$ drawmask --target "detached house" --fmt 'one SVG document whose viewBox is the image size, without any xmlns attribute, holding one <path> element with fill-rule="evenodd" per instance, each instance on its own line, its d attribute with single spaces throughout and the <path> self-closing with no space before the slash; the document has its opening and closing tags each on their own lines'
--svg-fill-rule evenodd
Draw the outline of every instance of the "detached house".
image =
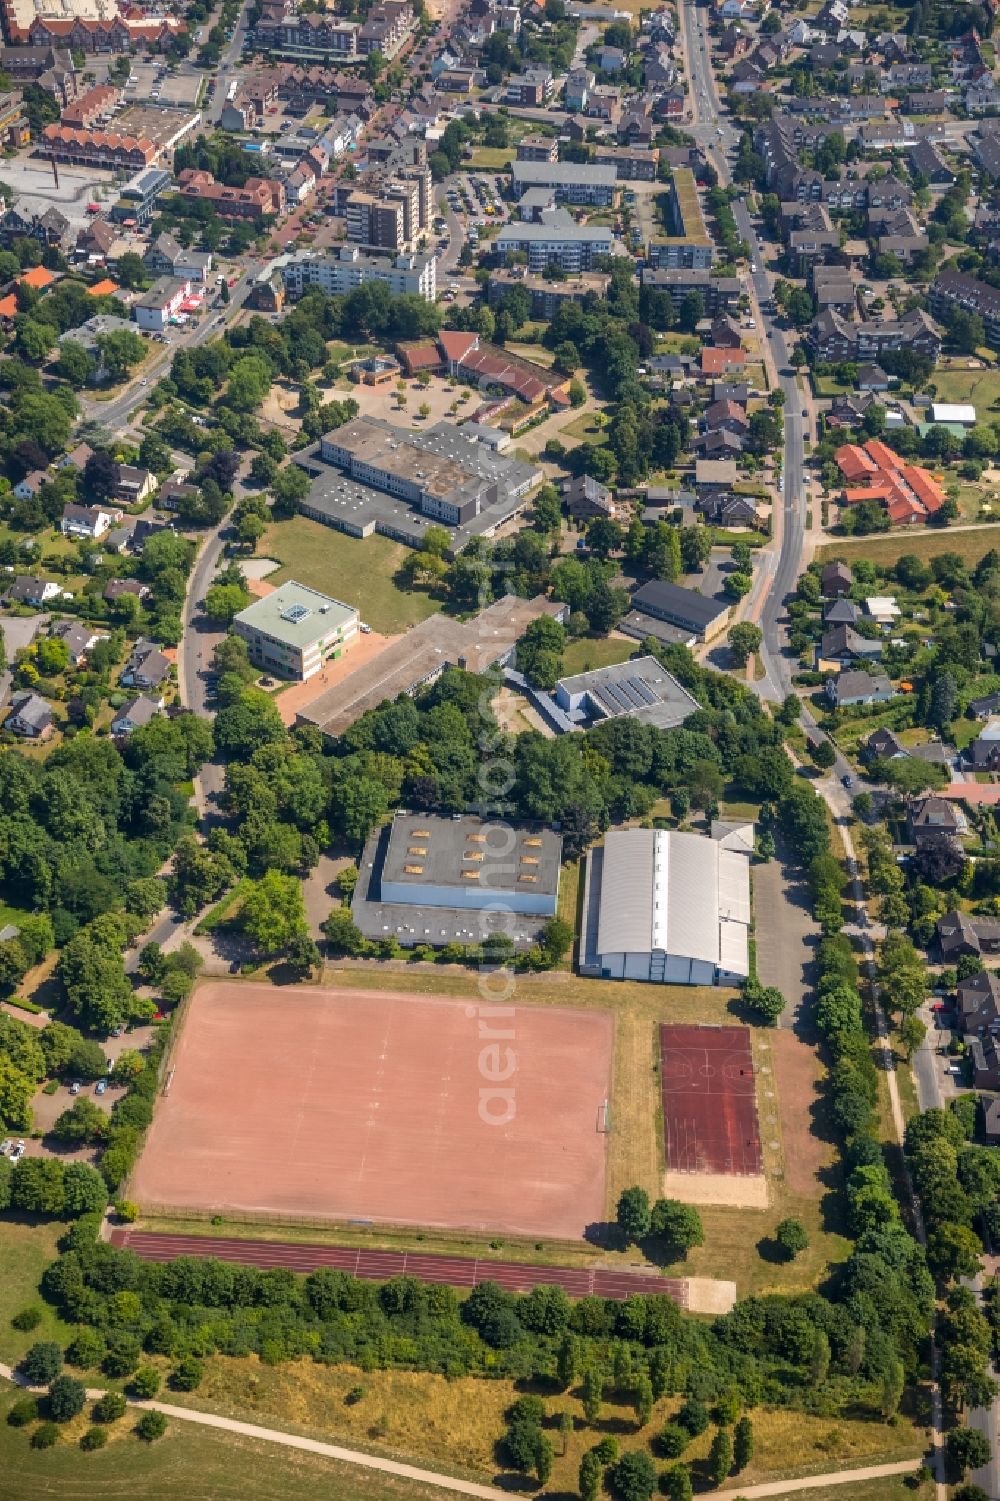
<svg viewBox="0 0 1000 1501">
<path fill-rule="evenodd" d="M 60 525 L 63 535 L 94 540 L 100 539 L 115 524 L 121 521 L 122 511 L 106 509 L 99 506 L 89 507 L 67 503 L 64 507 Z"/>
<path fill-rule="evenodd" d="M 32 692 L 26 692 L 12 696 L 9 714 L 4 724 L 5 729 L 24 738 L 35 740 L 44 740 L 50 736 L 54 726 L 53 713 L 48 703 L 38 695 Z"/>
<path fill-rule="evenodd" d="M 575 519 L 597 519 L 601 518 L 614 519 L 617 514 L 617 509 L 609 489 L 589 475 L 583 474 L 563 483 L 563 498 L 567 507 L 568 514 Z"/>
<path fill-rule="evenodd" d="M 163 710 L 163 699 L 153 699 L 143 693 L 121 707 L 112 723 L 111 728 L 114 737 L 126 737 L 148 723 Z"/>
<path fill-rule="evenodd" d="M 871 676 L 867 671 L 843 671 L 838 677 L 828 680 L 826 687 L 826 695 L 834 707 L 839 708 L 890 701 L 893 696 L 892 686 L 886 675 Z"/>
<path fill-rule="evenodd" d="M 34 576 L 21 576 L 16 578 L 7 595 L 8 604 L 25 604 L 35 608 L 40 608 L 55 598 L 61 597 L 63 589 L 61 584 Z"/>
<path fill-rule="evenodd" d="M 167 679 L 172 664 L 157 644 L 149 640 L 141 639 L 136 642 L 131 654 L 122 672 L 120 680 L 123 686 L 144 689 L 155 689 Z"/>
</svg>

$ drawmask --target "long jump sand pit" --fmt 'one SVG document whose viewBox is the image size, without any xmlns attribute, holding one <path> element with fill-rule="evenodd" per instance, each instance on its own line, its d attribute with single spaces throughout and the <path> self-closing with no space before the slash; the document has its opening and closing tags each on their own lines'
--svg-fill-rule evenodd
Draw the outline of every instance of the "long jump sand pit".
<svg viewBox="0 0 1000 1501">
<path fill-rule="evenodd" d="M 395 993 L 222 983 L 202 984 L 191 998 L 129 1193 L 142 1207 L 419 1225 L 574 1238 L 605 1217 L 606 1136 L 601 1130 L 610 1084 L 613 1018 L 606 1012 L 489 1004 Z"/>
<path fill-rule="evenodd" d="M 661 1025 L 659 1031 L 665 1162 L 664 1194 L 695 1204 L 720 1204 L 735 1207 L 767 1207 L 768 1198 L 757 1112 L 750 1031 L 744 1026 Z"/>
</svg>

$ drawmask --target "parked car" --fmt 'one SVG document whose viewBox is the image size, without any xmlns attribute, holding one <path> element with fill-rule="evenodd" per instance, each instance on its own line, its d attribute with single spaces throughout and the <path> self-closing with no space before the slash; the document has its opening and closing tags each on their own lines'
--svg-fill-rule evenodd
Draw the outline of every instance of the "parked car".
<svg viewBox="0 0 1000 1501">
<path fill-rule="evenodd" d="M 75 1096 L 79 1094 L 81 1087 L 80 1083 L 78 1081 L 74 1081 L 70 1086 L 69 1091 L 71 1095 Z"/>
<path fill-rule="evenodd" d="M 14 1147 L 14 1143 L 12 1139 L 4 1139 L 0 1144 L 0 1157 L 7 1157 Z"/>
<path fill-rule="evenodd" d="M 106 1079 L 102 1079 L 97 1082 L 95 1094 L 101 1096 L 105 1094 L 107 1090 L 108 1084 Z"/>
<path fill-rule="evenodd" d="M 10 1153 L 9 1160 L 16 1164 L 24 1154 L 26 1148 L 24 1140 L 19 1140 Z"/>
</svg>

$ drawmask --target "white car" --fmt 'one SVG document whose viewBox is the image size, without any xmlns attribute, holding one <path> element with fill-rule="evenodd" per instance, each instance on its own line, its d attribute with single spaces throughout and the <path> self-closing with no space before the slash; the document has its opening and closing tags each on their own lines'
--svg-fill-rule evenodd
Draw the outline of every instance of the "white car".
<svg viewBox="0 0 1000 1501">
<path fill-rule="evenodd" d="M 371 626 L 366 623 L 362 622 L 358 624 L 360 632 L 364 634 L 369 634 L 372 630 Z"/>
<path fill-rule="evenodd" d="M 0 1157 L 7 1157 L 14 1147 L 14 1143 L 12 1139 L 4 1139 L 0 1144 Z"/>
<path fill-rule="evenodd" d="M 10 1153 L 9 1159 L 12 1163 L 16 1164 L 24 1154 L 26 1148 L 24 1140 L 19 1140 Z"/>
<path fill-rule="evenodd" d="M 69 1093 L 74 1097 L 80 1093 L 81 1086 L 79 1081 L 74 1081 L 69 1088 Z"/>
</svg>

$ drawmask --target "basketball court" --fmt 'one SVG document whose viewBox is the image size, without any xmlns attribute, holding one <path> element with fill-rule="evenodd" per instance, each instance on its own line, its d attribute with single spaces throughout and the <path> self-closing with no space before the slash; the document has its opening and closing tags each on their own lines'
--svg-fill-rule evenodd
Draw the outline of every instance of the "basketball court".
<svg viewBox="0 0 1000 1501">
<path fill-rule="evenodd" d="M 665 1164 L 665 1194 L 693 1203 L 720 1203 L 748 1207 L 766 1207 L 767 1201 L 766 1181 L 757 1112 L 750 1029 L 739 1026 L 660 1025 L 660 1058 Z"/>
<path fill-rule="evenodd" d="M 605 1011 L 499 1005 L 391 992 L 214 982 L 199 986 L 188 1004 L 128 1195 L 150 1212 L 188 1209 L 247 1217 L 387 1223 L 576 1239 L 605 1216 L 606 1104 L 611 1083 L 612 1017 Z"/>
</svg>

